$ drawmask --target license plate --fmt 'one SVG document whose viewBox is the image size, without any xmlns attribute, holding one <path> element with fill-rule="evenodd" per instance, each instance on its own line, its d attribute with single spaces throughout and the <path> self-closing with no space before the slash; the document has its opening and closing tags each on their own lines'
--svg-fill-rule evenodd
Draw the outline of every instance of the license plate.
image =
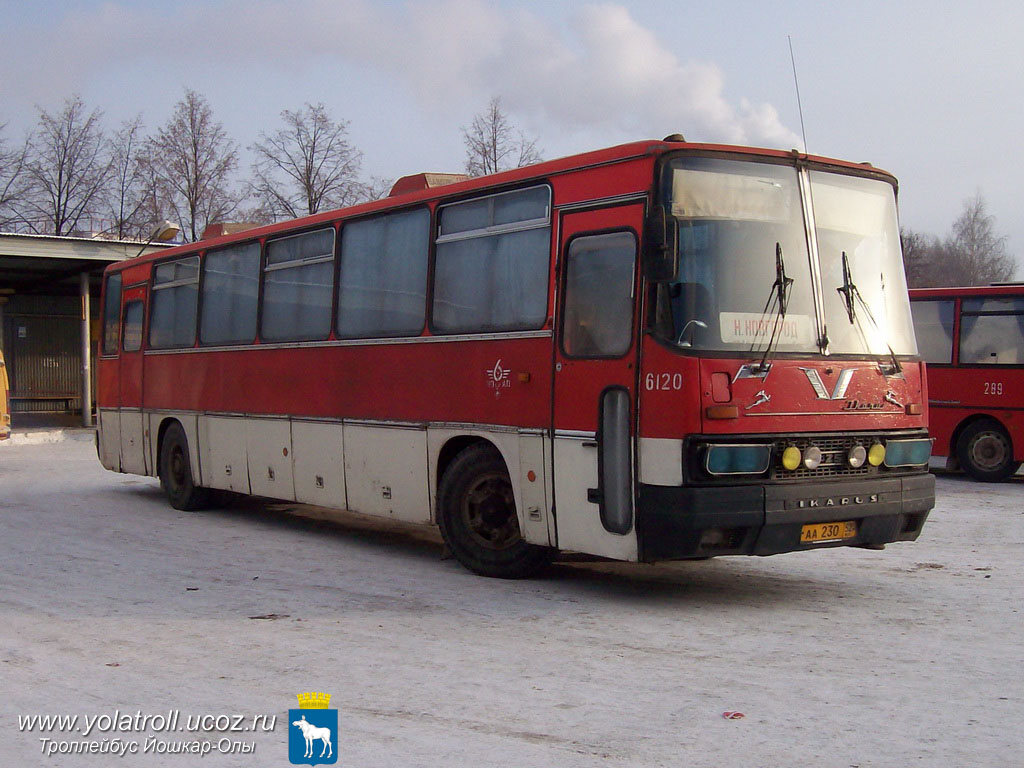
<svg viewBox="0 0 1024 768">
<path fill-rule="evenodd" d="M 854 538 L 857 533 L 856 521 L 836 522 L 803 525 L 801 533 L 801 543 L 815 543 L 839 541 Z"/>
</svg>

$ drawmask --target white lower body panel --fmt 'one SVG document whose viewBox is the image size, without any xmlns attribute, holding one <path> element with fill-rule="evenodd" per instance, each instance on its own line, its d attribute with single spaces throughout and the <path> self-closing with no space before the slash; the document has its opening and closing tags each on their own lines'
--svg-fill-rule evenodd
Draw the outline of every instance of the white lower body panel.
<svg viewBox="0 0 1024 768">
<path fill-rule="evenodd" d="M 480 438 L 493 444 L 503 456 L 512 481 L 523 537 L 530 543 L 555 546 L 555 524 L 549 508 L 552 496 L 551 443 L 545 432 L 498 426 L 370 422 L 164 411 L 149 412 L 107 409 L 100 411 L 100 457 L 105 468 L 138 474 L 159 475 L 159 434 L 169 418 L 181 423 L 188 441 L 193 477 L 203 487 L 325 506 L 414 523 L 434 523 L 439 459 L 450 439 Z"/>
<path fill-rule="evenodd" d="M 553 453 L 554 457 L 555 496 L 558 545 L 560 549 L 577 551 L 621 560 L 638 561 L 638 549 L 635 526 L 627 534 L 617 534 L 606 530 L 601 520 L 600 505 L 588 499 L 590 490 L 599 488 L 598 450 L 596 436 L 561 436 L 556 434 Z"/>
</svg>

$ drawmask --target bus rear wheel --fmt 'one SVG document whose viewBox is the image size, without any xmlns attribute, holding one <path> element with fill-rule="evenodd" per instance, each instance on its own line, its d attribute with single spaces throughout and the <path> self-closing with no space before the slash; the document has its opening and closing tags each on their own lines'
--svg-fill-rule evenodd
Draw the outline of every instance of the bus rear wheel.
<svg viewBox="0 0 1024 768">
<path fill-rule="evenodd" d="M 1015 474 L 1022 464 L 1013 460 L 1013 448 L 1011 439 L 1003 426 L 993 419 L 982 419 L 967 426 L 961 434 L 957 442 L 957 456 L 961 466 L 967 474 L 976 480 L 986 482 L 998 482 Z"/>
<path fill-rule="evenodd" d="M 207 489 L 196 486 L 193 479 L 187 439 L 182 426 L 177 422 L 173 422 L 165 431 L 161 445 L 159 461 L 159 475 L 162 488 L 173 508 L 186 511 L 193 511 L 205 507 L 209 502 L 209 493 Z"/>
<path fill-rule="evenodd" d="M 438 494 L 438 522 L 444 541 L 455 558 L 468 569 L 480 575 L 503 578 L 524 578 L 534 575 L 550 562 L 552 554 L 550 549 L 527 543 L 521 536 L 512 485 L 501 454 L 489 444 L 480 443 L 464 449 L 446 469 L 441 481 Z"/>
</svg>

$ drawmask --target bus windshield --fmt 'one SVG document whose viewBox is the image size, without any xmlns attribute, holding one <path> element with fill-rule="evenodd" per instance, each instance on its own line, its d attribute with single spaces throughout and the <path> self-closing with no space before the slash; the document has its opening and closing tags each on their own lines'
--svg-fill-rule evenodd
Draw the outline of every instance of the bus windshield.
<svg viewBox="0 0 1024 768">
<path fill-rule="evenodd" d="M 901 260 L 893 187 L 883 181 L 812 170 L 806 177 L 812 200 L 806 201 L 798 171 L 792 166 L 713 158 L 683 158 L 671 162 L 666 188 L 669 210 L 677 222 L 679 237 L 679 272 L 675 281 L 659 286 L 656 332 L 665 340 L 680 347 L 719 351 L 761 351 L 770 343 L 777 352 L 822 353 L 825 338 L 829 354 L 887 354 L 917 354 Z M 813 209 L 825 328 L 816 320 L 811 251 L 805 225 L 805 208 Z M 785 274 L 785 317 L 779 317 L 780 265 Z"/>
<path fill-rule="evenodd" d="M 809 175 L 830 353 L 884 355 L 891 352 L 913 356 L 917 351 L 902 260 L 893 187 L 884 181 L 812 170 Z M 842 267 L 845 253 L 847 266 L 846 275 Z"/>
</svg>

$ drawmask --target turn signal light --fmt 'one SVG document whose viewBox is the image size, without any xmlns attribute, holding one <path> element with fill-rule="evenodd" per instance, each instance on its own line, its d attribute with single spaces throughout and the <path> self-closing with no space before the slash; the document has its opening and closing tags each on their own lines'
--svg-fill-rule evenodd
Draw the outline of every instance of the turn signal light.
<svg viewBox="0 0 1024 768">
<path fill-rule="evenodd" d="M 732 419 L 739 418 L 739 408 L 736 406 L 711 406 L 706 409 L 706 416 L 710 419 Z"/>
</svg>

